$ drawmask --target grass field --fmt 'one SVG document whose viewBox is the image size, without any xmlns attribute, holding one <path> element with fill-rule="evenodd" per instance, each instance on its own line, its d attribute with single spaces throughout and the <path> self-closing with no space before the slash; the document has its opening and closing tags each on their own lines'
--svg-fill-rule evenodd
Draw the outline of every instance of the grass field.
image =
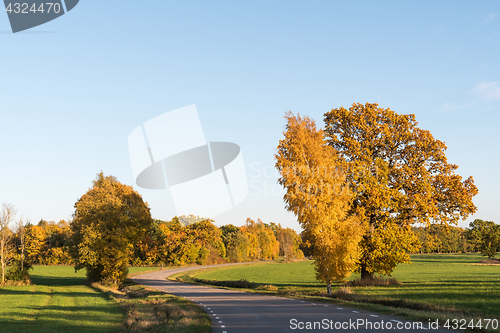
<svg viewBox="0 0 500 333">
<path fill-rule="evenodd" d="M 38 332 L 42 333 L 63 332 L 83 333 L 88 332 L 116 332 L 124 320 L 124 314 L 119 305 L 104 294 L 90 287 L 85 285 L 85 271 L 74 272 L 73 267 L 65 266 L 36 266 L 32 272 L 32 285 L 26 286 L 18 286 L 0 287 L 0 324 L 3 332 Z"/>
<path fill-rule="evenodd" d="M 210 332 L 210 320 L 202 310 L 183 299 L 148 290 L 144 287 L 130 283 L 121 291 L 105 291 L 100 287 L 92 287 L 85 284 L 86 280 L 84 270 L 75 273 L 72 266 L 35 266 L 31 273 L 32 285 L 24 286 L 0 286 L 0 332 L 19 333 L 33 332 L 38 333 L 69 332 L 73 333 L 136 332 L 162 332 L 167 330 L 171 332 Z M 128 270 L 130 275 L 153 270 L 147 267 L 133 267 Z"/>
<path fill-rule="evenodd" d="M 400 306 L 420 304 L 427 305 L 432 309 L 450 313 L 461 313 L 472 317 L 495 318 L 500 319 L 500 265 L 477 265 L 482 258 L 480 254 L 431 254 L 427 255 L 412 255 L 412 265 L 399 265 L 392 276 L 404 284 L 400 285 L 372 287 L 351 287 L 351 292 L 359 297 L 352 298 L 357 301 L 379 304 L 392 303 L 397 304 L 396 300 L 407 300 Z M 254 289 L 268 285 L 272 285 L 278 288 L 278 293 L 295 295 L 319 295 L 326 292 L 325 285 L 315 280 L 312 261 L 300 261 L 291 263 L 273 263 L 239 267 L 190 272 L 189 276 L 199 279 L 222 281 L 233 281 L 245 279 L 254 284 Z M 350 279 L 359 278 L 354 276 Z"/>
</svg>

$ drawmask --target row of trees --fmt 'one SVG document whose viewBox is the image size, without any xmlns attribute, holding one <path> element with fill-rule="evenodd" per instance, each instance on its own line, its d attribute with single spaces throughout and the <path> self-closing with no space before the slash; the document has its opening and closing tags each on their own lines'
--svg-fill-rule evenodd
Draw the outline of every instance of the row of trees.
<svg viewBox="0 0 500 333">
<path fill-rule="evenodd" d="M 476 219 L 469 224 L 469 228 L 466 229 L 458 227 L 435 224 L 427 227 L 414 227 L 413 230 L 421 242 L 420 253 L 443 253 L 460 252 L 464 253 L 469 252 L 480 252 L 490 259 L 495 257 L 500 250 L 500 226 L 491 221 L 484 221 L 480 219 Z"/>
<path fill-rule="evenodd" d="M 434 224 L 427 227 L 413 227 L 412 229 L 418 238 L 421 245 L 419 252 L 422 253 L 458 253 L 475 252 L 477 251 L 473 243 L 468 238 L 468 229 L 454 226 L 446 226 L 438 224 Z"/>
<path fill-rule="evenodd" d="M 101 172 L 93 183 L 93 187 L 77 201 L 73 222 L 68 222 L 63 220 L 57 223 L 41 220 L 37 225 L 25 224 L 20 220 L 17 227 L 13 230 L 15 211 L 12 206 L 4 204 L 1 217 L 0 234 L 0 253 L 3 283 L 7 266 L 17 267 L 19 263 L 27 269 L 33 264 L 74 264 L 76 270 L 86 269 L 89 280 L 119 284 L 126 276 L 128 265 L 161 265 L 208 264 L 273 259 L 281 256 L 287 259 L 304 257 L 300 248 L 301 238 L 294 230 L 275 223 L 263 223 L 260 219 L 255 222 L 249 218 L 241 228 L 230 224 L 220 227 L 215 226 L 212 220 L 191 216 L 174 217 L 171 222 L 151 219 L 149 209 L 138 193 L 128 186 L 122 184 L 112 176 L 105 177 Z"/>
</svg>

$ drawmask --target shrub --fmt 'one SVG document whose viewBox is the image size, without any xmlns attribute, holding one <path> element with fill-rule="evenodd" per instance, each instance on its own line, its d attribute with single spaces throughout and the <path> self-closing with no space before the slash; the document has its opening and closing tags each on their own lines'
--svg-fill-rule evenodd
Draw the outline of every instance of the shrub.
<svg viewBox="0 0 500 333">
<path fill-rule="evenodd" d="M 484 259 L 479 262 L 483 264 L 496 265 L 500 265 L 500 259 Z"/>
<path fill-rule="evenodd" d="M 356 279 L 348 282 L 344 285 L 347 287 L 356 287 L 377 286 L 400 285 L 402 284 L 402 283 L 393 278 L 374 277 L 372 278 Z"/>
<path fill-rule="evenodd" d="M 29 274 L 29 270 L 33 268 L 32 267 L 31 264 L 25 262 L 22 269 L 21 270 L 21 265 L 19 261 L 15 260 L 12 265 L 6 273 L 6 280 L 15 281 L 19 281 L 27 283 L 31 282 L 30 281 Z"/>
</svg>

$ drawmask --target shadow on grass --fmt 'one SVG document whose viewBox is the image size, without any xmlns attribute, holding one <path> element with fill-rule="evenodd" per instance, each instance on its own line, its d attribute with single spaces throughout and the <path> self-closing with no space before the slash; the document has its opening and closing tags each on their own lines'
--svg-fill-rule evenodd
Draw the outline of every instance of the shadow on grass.
<svg viewBox="0 0 500 333">
<path fill-rule="evenodd" d="M 58 296 L 71 298 L 78 297 L 97 297 L 106 298 L 106 295 L 89 292 L 79 292 L 73 291 L 69 292 L 47 291 L 42 291 L 38 290 L 34 292 L 32 291 L 26 290 L 10 289 L 12 288 L 6 289 L 0 288 L 0 296 L 4 295 L 21 296 L 45 295 L 50 296 Z"/>
<path fill-rule="evenodd" d="M 30 276 L 33 284 L 37 285 L 50 286 L 68 286 L 85 285 L 86 279 L 85 277 L 64 277 L 50 276 L 33 274 Z"/>
</svg>

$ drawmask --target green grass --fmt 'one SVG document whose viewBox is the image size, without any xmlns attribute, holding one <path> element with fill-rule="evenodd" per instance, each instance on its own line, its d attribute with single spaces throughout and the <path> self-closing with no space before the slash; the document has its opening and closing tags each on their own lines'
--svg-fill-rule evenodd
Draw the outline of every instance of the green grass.
<svg viewBox="0 0 500 333">
<path fill-rule="evenodd" d="M 433 309 L 451 313 L 460 313 L 471 317 L 500 318 L 500 265 L 492 266 L 476 265 L 483 257 L 478 254 L 431 254 L 427 255 L 412 255 L 412 265 L 399 265 L 392 276 L 404 284 L 403 285 L 371 287 L 351 287 L 352 296 L 346 298 L 359 302 L 382 304 L 399 303 L 394 300 L 406 300 L 399 306 L 412 308 L 419 304 L 426 305 Z M 185 273 L 183 279 L 187 281 L 191 278 L 220 281 L 234 281 L 244 279 L 254 284 L 254 289 L 261 288 L 266 285 L 273 285 L 279 288 L 277 293 L 295 295 L 324 296 L 326 289 L 323 284 L 315 280 L 313 261 L 301 261 L 290 263 L 273 263 L 250 266 L 223 268 Z M 354 274 L 351 279 L 360 277 Z"/>
<path fill-rule="evenodd" d="M 75 273 L 74 268 L 70 266 L 35 266 L 31 273 L 32 285 L 24 286 L 0 286 L 0 332 L 19 333 L 38 333 L 69 332 L 73 333 L 136 332 L 154 332 L 207 333 L 211 332 L 210 319 L 200 308 L 184 299 L 148 289 L 143 286 L 136 285 L 129 280 L 124 289 L 120 291 L 107 288 L 95 284 L 91 286 L 86 285 L 85 270 Z M 153 267 L 130 267 L 128 276 L 159 269 Z"/>
<path fill-rule="evenodd" d="M 85 285 L 85 273 L 81 271 L 75 274 L 73 267 L 65 266 L 36 266 L 32 272 L 32 285 L 26 286 L 10 286 L 0 287 L 0 326 L 3 332 L 32 332 L 36 333 L 69 332 L 75 333 L 96 332 L 117 332 L 124 319 L 124 315 L 119 305 L 104 294 L 90 287 Z"/>
</svg>

